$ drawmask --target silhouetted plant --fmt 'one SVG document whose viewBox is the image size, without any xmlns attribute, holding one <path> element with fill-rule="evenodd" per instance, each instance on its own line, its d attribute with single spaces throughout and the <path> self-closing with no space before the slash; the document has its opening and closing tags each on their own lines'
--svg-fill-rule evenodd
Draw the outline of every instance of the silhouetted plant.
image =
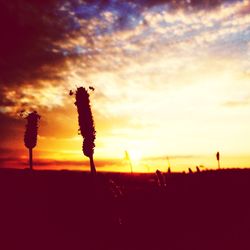
<svg viewBox="0 0 250 250">
<path fill-rule="evenodd" d="M 96 133 L 91 108 L 89 97 L 89 94 L 85 88 L 81 87 L 78 87 L 75 95 L 76 99 L 75 105 L 77 106 L 78 116 L 79 129 L 81 134 L 83 138 L 83 144 L 82 146 L 83 154 L 88 157 L 90 161 L 90 166 L 91 172 L 94 176 L 96 174 L 96 170 L 93 158 L 94 152 Z"/>
<path fill-rule="evenodd" d="M 157 169 L 156 171 L 157 181 L 158 179 L 158 184 L 160 187 L 164 187 L 165 185 L 164 177 L 161 172 L 161 171 Z"/>
<path fill-rule="evenodd" d="M 168 163 L 168 171 L 171 167 L 169 157 L 167 155 L 166 159 Z"/>
<path fill-rule="evenodd" d="M 169 166 L 166 174 L 164 175 L 165 179 L 165 185 L 166 185 L 171 175 L 171 170 L 170 166 Z"/>
<path fill-rule="evenodd" d="M 33 168 L 32 149 L 36 146 L 37 142 L 38 124 L 38 120 L 41 118 L 39 114 L 35 111 L 30 113 L 29 113 L 26 118 L 27 119 L 26 130 L 24 136 L 24 142 L 25 146 L 29 149 L 29 166 L 32 171 Z"/>
<path fill-rule="evenodd" d="M 128 162 L 130 166 L 131 174 L 133 173 L 133 167 L 131 159 L 129 154 L 128 151 L 125 151 L 125 158 Z"/>
<path fill-rule="evenodd" d="M 216 158 L 218 162 L 218 169 L 220 169 L 220 153 L 218 151 L 216 154 Z"/>
</svg>

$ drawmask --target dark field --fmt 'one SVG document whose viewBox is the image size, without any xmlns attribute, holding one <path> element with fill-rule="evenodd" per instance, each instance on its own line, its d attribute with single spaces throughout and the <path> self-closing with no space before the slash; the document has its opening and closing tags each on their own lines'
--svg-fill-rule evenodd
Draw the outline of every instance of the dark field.
<svg viewBox="0 0 250 250">
<path fill-rule="evenodd" d="M 231 170 L 211 171 L 189 174 L 172 174 L 166 175 L 166 187 L 158 186 L 156 175 L 152 174 L 131 175 L 127 174 L 99 174 L 94 182 L 88 173 L 64 171 L 48 171 L 8 170 L 1 169 L 0 174 L 0 250 L 17 249 L 32 249 L 37 250 L 44 249 L 73 250 L 84 249 L 88 250 L 95 249 L 153 250 L 164 249 L 190 249 L 194 250 L 231 249 L 250 249 L 250 170 Z"/>
</svg>

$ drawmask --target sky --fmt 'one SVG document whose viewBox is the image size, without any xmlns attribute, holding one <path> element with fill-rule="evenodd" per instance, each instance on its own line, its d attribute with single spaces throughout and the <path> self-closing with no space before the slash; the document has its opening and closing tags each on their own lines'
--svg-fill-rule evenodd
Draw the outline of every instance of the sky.
<svg viewBox="0 0 250 250">
<path fill-rule="evenodd" d="M 78 133 L 77 113 L 74 96 L 69 96 L 69 91 L 81 86 L 93 86 L 96 91 L 90 92 L 90 96 L 97 134 L 96 138 L 95 159 L 97 171 L 130 171 L 129 165 L 125 158 L 125 149 L 129 152 L 134 170 L 143 172 L 159 170 L 165 171 L 168 167 L 167 156 L 173 171 L 185 171 L 198 165 L 205 169 L 215 169 L 217 165 L 215 154 L 219 150 L 221 154 L 221 164 L 222 168 L 250 167 L 250 1 L 230 0 L 149 0 L 127 1 L 105 0 L 101 1 L 63 0 L 15 0 L 11 1 L 0 1 L 0 121 L 0 167 L 26 167 L 28 154 L 23 142 L 26 120 L 20 117 L 20 111 L 28 112 L 35 110 L 41 115 L 37 148 L 34 149 L 35 167 L 42 169 L 88 169 L 88 160 L 81 151 L 82 138 Z"/>
</svg>

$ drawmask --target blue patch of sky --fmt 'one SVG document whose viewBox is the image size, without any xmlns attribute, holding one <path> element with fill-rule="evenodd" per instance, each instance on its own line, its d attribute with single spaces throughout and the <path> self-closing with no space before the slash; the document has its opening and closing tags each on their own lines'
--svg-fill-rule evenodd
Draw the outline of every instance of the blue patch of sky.
<svg viewBox="0 0 250 250">
<path fill-rule="evenodd" d="M 108 2 L 110 3 L 106 5 L 100 3 L 100 1 L 94 1 L 91 3 L 84 3 L 74 8 L 74 12 L 78 18 L 83 18 L 81 19 L 89 20 L 94 17 L 107 24 L 103 27 L 96 27 L 95 32 L 96 35 L 108 34 L 112 34 L 112 32 L 123 29 L 132 29 L 138 25 L 142 20 L 140 14 L 140 10 L 139 5 L 130 2 L 122 1 L 117 1 L 113 0 Z M 108 23 L 103 14 L 106 11 L 110 12 L 117 17 L 115 23 Z"/>
<path fill-rule="evenodd" d="M 100 7 L 97 2 L 96 4 L 94 0 L 92 4 L 87 3 L 83 3 L 80 5 L 74 8 L 74 10 L 73 10 L 76 16 L 78 16 L 80 18 L 86 19 L 90 19 L 99 15 L 100 11 Z"/>
<path fill-rule="evenodd" d="M 139 1 L 137 4 L 123 1 L 112 0 L 106 5 L 100 4 L 100 1 L 93 1 L 90 3 L 83 3 L 75 8 L 74 11 L 78 18 L 86 19 L 90 19 L 94 17 L 100 20 L 101 22 L 107 24 L 103 26 L 96 26 L 93 35 L 99 36 L 102 35 L 112 35 L 112 33 L 118 30 L 127 29 L 134 29 L 138 25 L 144 22 L 143 18 L 141 14 L 141 6 L 140 4 L 144 1 Z M 204 27 L 198 30 L 192 30 L 183 34 L 184 35 L 176 36 L 175 34 L 171 34 L 167 33 L 162 35 L 160 41 L 157 41 L 157 43 L 164 43 L 168 42 L 184 40 L 189 39 L 198 34 Z M 133 37 L 130 42 L 135 43 L 139 42 L 149 36 L 153 36 L 156 31 L 150 27 L 146 28 L 143 33 Z M 164 14 L 169 8 L 169 4 L 164 4 L 162 5 L 156 5 L 147 10 L 153 14 Z M 108 11 L 112 13 L 116 18 L 114 22 L 110 23 L 106 20 L 103 13 Z M 83 47 L 79 46 L 75 48 L 75 52 L 79 54 L 85 54 L 89 53 L 88 49 Z M 173 23 L 167 22 L 163 20 L 157 24 L 161 27 L 169 27 L 177 24 L 178 22 Z M 205 29 L 212 32 L 220 27 L 220 23 L 215 21 L 213 27 L 208 27 Z M 153 49 L 157 44 L 149 44 L 147 49 Z M 72 24 L 74 28 L 80 28 L 78 23 Z M 235 0 L 224 1 L 229 4 L 235 2 Z M 122 47 L 125 45 L 122 43 L 115 45 L 118 47 Z M 130 50 L 126 51 L 130 54 Z"/>
<path fill-rule="evenodd" d="M 61 50 L 62 55 L 66 57 L 70 55 L 70 52 L 68 50 L 62 49 Z"/>
<path fill-rule="evenodd" d="M 87 54 L 89 51 L 89 49 L 85 47 L 78 45 L 76 47 L 75 45 L 74 52 L 77 54 Z"/>
<path fill-rule="evenodd" d="M 244 0 L 226 0 L 225 3 L 225 5 L 229 5 L 234 3 L 237 2 L 244 2 Z"/>
<path fill-rule="evenodd" d="M 122 3 L 111 5 L 103 11 L 108 11 L 112 13 L 116 18 L 116 19 L 114 23 L 107 23 L 107 27 L 98 31 L 99 33 L 104 34 L 110 34 L 118 30 L 131 29 L 133 29 L 141 22 L 142 18 L 141 19 L 140 14 L 134 5 L 131 6 L 129 3 L 120 2 Z M 104 17 L 102 17 L 102 21 L 106 21 Z"/>
<path fill-rule="evenodd" d="M 170 10 L 169 5 L 165 3 L 163 4 L 161 4 L 153 6 L 150 8 L 150 12 L 162 14 L 165 12 Z"/>
<path fill-rule="evenodd" d="M 240 32 L 232 33 L 230 33 L 226 35 L 221 39 L 217 42 L 223 45 L 223 43 L 232 43 L 232 42 L 238 47 L 239 47 L 244 44 L 248 42 L 250 38 L 250 27 Z"/>
<path fill-rule="evenodd" d="M 231 57 L 237 56 L 235 57 L 240 58 L 249 61 L 247 53 L 246 54 L 248 47 L 248 43 L 250 39 L 250 28 L 247 28 L 249 29 L 243 31 L 231 34 L 228 34 L 219 39 L 214 43 L 210 45 L 211 50 L 221 54 L 227 55 Z"/>
</svg>

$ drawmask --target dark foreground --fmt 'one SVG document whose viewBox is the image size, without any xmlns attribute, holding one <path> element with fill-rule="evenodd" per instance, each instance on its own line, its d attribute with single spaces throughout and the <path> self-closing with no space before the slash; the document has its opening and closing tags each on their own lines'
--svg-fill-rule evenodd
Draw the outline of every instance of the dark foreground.
<svg viewBox="0 0 250 250">
<path fill-rule="evenodd" d="M 122 174 L 100 174 L 94 183 L 88 173 L 61 171 L 37 171 L 31 172 L 27 170 L 0 170 L 0 249 L 4 250 L 13 249 L 55 250 L 102 249 L 127 250 L 190 249 L 194 250 L 235 249 L 250 249 L 250 170 L 234 170 L 206 172 L 190 174 L 172 174 L 167 176 L 166 187 L 158 186 L 154 175 L 139 175 L 133 176 Z"/>
</svg>

